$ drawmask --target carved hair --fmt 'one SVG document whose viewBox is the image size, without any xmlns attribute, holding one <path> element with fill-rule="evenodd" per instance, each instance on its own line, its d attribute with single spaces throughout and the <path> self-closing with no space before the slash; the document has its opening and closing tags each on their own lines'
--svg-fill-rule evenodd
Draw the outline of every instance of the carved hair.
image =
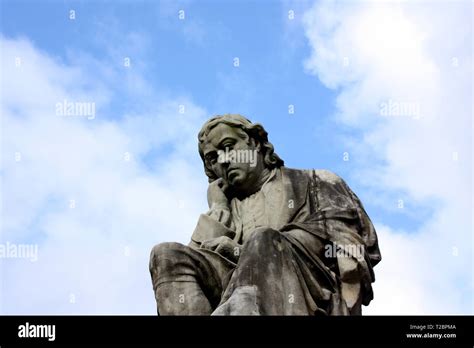
<svg viewBox="0 0 474 348">
<path fill-rule="evenodd" d="M 199 153 L 203 161 L 205 172 L 209 179 L 209 182 L 215 181 L 218 177 L 213 171 L 211 167 L 206 162 L 203 153 L 203 145 L 206 140 L 209 133 L 215 126 L 222 123 L 232 127 L 241 129 L 243 131 L 251 138 L 261 145 L 261 151 L 263 155 L 265 167 L 269 169 L 283 166 L 284 162 L 274 151 L 274 146 L 268 140 L 268 134 L 261 124 L 255 123 L 255 124 L 243 116 L 236 114 L 227 114 L 223 115 L 217 115 L 206 122 L 203 126 L 198 135 L 199 145 Z"/>
</svg>

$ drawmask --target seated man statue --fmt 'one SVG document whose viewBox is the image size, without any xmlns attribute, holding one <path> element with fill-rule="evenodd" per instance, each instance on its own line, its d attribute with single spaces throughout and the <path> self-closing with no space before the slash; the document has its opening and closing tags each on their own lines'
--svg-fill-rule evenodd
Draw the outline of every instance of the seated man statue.
<svg viewBox="0 0 474 348">
<path fill-rule="evenodd" d="M 373 296 L 371 283 L 375 281 L 373 267 L 381 260 L 376 232 L 359 199 L 339 176 L 326 170 L 301 170 L 286 168 L 282 159 L 276 154 L 264 128 L 239 115 L 228 114 L 211 118 L 205 123 L 198 136 L 200 153 L 209 182 L 207 197 L 210 211 L 200 216 L 188 246 L 177 243 L 160 243 L 153 248 L 150 259 L 150 271 L 159 315 L 361 315 L 361 305 L 368 305 Z"/>
</svg>

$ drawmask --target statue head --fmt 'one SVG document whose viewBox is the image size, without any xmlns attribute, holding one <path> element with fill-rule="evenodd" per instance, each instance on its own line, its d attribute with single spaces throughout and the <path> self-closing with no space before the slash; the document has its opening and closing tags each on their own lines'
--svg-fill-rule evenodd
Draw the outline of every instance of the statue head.
<svg viewBox="0 0 474 348">
<path fill-rule="evenodd" d="M 261 124 L 254 123 L 239 114 L 227 114 L 213 117 L 204 124 L 198 135 L 199 145 L 199 153 L 203 161 L 205 172 L 211 182 L 219 178 L 223 178 L 231 186 L 238 190 L 243 185 L 251 185 L 253 181 L 257 180 L 262 171 L 284 166 L 284 162 L 274 151 L 274 147 L 268 140 L 268 134 Z"/>
</svg>

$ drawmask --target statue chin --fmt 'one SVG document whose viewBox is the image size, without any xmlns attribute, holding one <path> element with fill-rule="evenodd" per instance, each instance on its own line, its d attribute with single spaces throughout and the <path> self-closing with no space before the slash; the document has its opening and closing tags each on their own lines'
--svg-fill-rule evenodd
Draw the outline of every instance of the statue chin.
<svg viewBox="0 0 474 348">
<path fill-rule="evenodd" d="M 228 180 L 229 185 L 233 186 L 234 188 L 238 190 L 238 189 L 242 184 L 243 183 L 245 178 L 242 178 L 242 175 L 237 171 L 233 171 L 229 177 Z"/>
</svg>

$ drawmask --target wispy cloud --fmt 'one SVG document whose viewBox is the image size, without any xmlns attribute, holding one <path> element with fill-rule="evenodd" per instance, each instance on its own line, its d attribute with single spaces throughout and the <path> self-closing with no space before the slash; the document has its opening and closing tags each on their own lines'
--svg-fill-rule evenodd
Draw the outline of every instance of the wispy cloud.
<svg viewBox="0 0 474 348">
<path fill-rule="evenodd" d="M 386 314 L 469 313 L 473 311 L 472 224 L 472 97 L 472 52 L 471 3 L 407 2 L 323 2 L 317 4 L 304 15 L 305 29 L 312 53 L 304 63 L 308 73 L 316 75 L 322 83 L 338 92 L 336 120 L 357 130 L 357 141 L 347 140 L 352 155 L 362 159 L 363 166 L 353 166 L 353 173 L 365 186 L 385 199 L 385 206 L 400 204 L 414 209 L 433 208 L 433 213 L 418 230 L 405 231 L 399 226 L 376 221 L 382 253 L 385 257 L 376 270 L 375 299 L 365 312 L 372 314 Z M 404 197 L 401 202 L 387 200 L 394 192 Z"/>
<path fill-rule="evenodd" d="M 2 276 L 1 313 L 155 313 L 154 298 L 148 271 L 148 258 L 152 245 L 162 241 L 188 242 L 198 216 L 205 208 L 205 194 L 206 180 L 197 155 L 197 131 L 208 114 L 189 99 L 178 96 L 166 99 L 158 95 L 144 102 L 143 110 L 113 117 L 106 114 L 115 102 L 114 85 L 127 77 L 115 74 L 110 80 L 95 77 L 96 68 L 89 70 L 90 65 L 78 65 L 61 62 L 38 49 L 27 40 L 2 38 L 2 160 L 1 164 L 2 194 L 2 242 L 38 244 L 38 261 L 2 258 Z M 56 104 L 64 101 L 85 102 L 97 105 L 95 118 L 91 119 L 80 114 L 56 115 Z M 19 66 L 14 65 L 18 56 L 21 60 Z"/>
</svg>

